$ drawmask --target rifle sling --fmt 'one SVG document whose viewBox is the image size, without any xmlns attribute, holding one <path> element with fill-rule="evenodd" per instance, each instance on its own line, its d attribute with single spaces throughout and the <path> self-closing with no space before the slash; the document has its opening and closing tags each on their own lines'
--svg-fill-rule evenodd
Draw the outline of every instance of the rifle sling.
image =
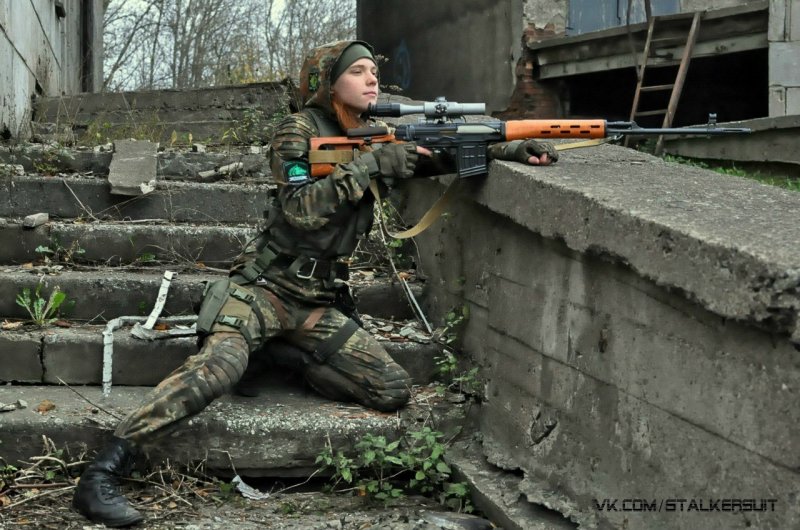
<svg viewBox="0 0 800 530">
<path fill-rule="evenodd" d="M 395 239 L 407 239 L 415 236 L 427 229 L 441 214 L 449 202 L 457 183 L 460 179 L 454 180 L 447 188 L 444 193 L 422 217 L 418 223 L 413 227 L 407 230 L 399 232 L 392 232 L 387 229 L 383 221 L 382 208 L 382 201 L 379 192 L 377 182 L 373 178 L 369 185 L 378 206 L 381 220 L 381 226 L 386 233 L 391 237 Z"/>
<path fill-rule="evenodd" d="M 340 149 L 338 150 L 313 150 L 308 153 L 309 159 L 309 163 L 314 164 L 333 164 L 348 163 L 354 161 L 354 151 L 347 149 Z"/>
</svg>

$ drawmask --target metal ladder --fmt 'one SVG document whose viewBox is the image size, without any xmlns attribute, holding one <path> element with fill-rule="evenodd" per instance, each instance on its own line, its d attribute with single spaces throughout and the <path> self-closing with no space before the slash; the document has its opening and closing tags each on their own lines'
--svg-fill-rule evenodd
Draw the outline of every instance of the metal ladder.
<svg viewBox="0 0 800 530">
<path fill-rule="evenodd" d="M 645 85 L 645 73 L 649 60 L 655 51 L 658 45 L 665 46 L 680 44 L 674 37 L 661 39 L 654 38 L 654 30 L 656 22 L 660 17 L 654 16 L 649 18 L 647 36 L 638 71 L 638 79 L 629 120 L 634 122 L 637 117 L 664 115 L 662 127 L 666 128 L 671 127 L 684 84 L 699 30 L 700 21 L 703 12 L 699 11 L 694 13 L 690 29 L 684 47 L 683 53 L 679 62 L 665 62 L 651 65 L 650 68 L 666 67 L 679 65 L 674 83 L 669 84 L 651 85 Z M 647 92 L 667 91 L 671 91 L 668 105 L 666 109 L 647 110 L 643 111 L 639 110 L 641 94 Z M 656 144 L 655 155 L 659 157 L 663 150 L 663 136 L 659 136 Z M 629 137 L 626 137 L 625 143 L 627 147 Z"/>
</svg>

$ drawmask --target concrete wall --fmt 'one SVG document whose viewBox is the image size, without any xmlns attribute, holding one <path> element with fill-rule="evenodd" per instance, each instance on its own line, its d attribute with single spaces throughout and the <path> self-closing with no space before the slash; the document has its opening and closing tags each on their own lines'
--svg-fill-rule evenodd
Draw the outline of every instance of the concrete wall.
<svg viewBox="0 0 800 530">
<path fill-rule="evenodd" d="M 561 35 L 566 31 L 566 27 L 568 15 L 568 3 L 560 0 L 524 0 L 524 17 L 527 24 L 539 30 L 547 31 L 557 35 Z"/>
<path fill-rule="evenodd" d="M 464 0 L 457 2 L 432 2 L 428 0 L 358 0 L 358 32 L 360 38 L 373 44 L 378 52 L 390 60 L 381 67 L 382 84 L 396 85 L 403 89 L 401 94 L 412 98 L 430 100 L 437 96 L 446 96 L 448 100 L 463 102 L 486 102 L 490 112 L 504 108 L 514 87 L 514 70 L 522 52 L 522 0 Z"/>
<path fill-rule="evenodd" d="M 526 24 L 538 30 L 546 30 L 552 32 L 556 35 L 563 35 L 569 22 L 569 1 L 557 0 L 524 0 L 524 15 Z M 680 12 L 688 12 L 718 9 L 748 4 L 747 0 L 680 0 L 679 5 Z M 634 13 L 645 13 L 643 0 L 636 0 L 634 6 Z M 611 4 L 616 8 L 618 4 L 617 0 L 601 0 Z M 624 10 L 627 2 L 622 0 L 620 9 Z"/>
<path fill-rule="evenodd" d="M 102 0 L 65 0 L 61 3 L 54 0 L 34 0 L 24 1 L 0 0 L 0 134 L 5 138 L 27 134 L 26 125 L 30 118 L 31 100 L 33 96 L 49 96 L 99 90 L 102 86 Z M 57 14 L 57 5 L 63 5 L 63 18 Z M 82 62 L 85 56 L 89 63 Z"/>
<path fill-rule="evenodd" d="M 740 179 L 666 162 L 618 146 L 564 152 L 557 165 L 541 169 L 494 162 L 488 178 L 465 181 L 449 216 L 418 238 L 432 314 L 467 303 L 471 315 L 463 337 L 464 350 L 479 365 L 486 392 L 480 415 L 485 453 L 491 462 L 525 476 L 519 492 L 531 502 L 554 508 L 591 528 L 797 528 L 800 523 L 800 426 L 796 394 L 800 384 L 798 313 L 800 309 L 800 229 L 796 224 L 800 195 Z M 750 499 L 776 499 L 774 510 L 735 513 L 622 511 L 622 499 L 691 500 Z M 406 220 L 413 220 L 444 188 L 434 181 L 410 182 Z M 593 502 L 619 498 L 618 512 L 600 512 Z"/>
<path fill-rule="evenodd" d="M 789 0 L 772 0 L 770 4 L 770 20 L 768 36 L 769 42 L 769 116 L 780 116 L 800 114 L 800 2 Z"/>
</svg>

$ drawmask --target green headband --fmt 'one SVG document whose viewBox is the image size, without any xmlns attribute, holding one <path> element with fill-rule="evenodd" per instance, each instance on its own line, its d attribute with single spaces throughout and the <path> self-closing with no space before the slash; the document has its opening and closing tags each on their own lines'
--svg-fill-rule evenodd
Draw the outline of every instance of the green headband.
<svg viewBox="0 0 800 530">
<path fill-rule="evenodd" d="M 375 62 L 372 52 L 365 46 L 359 43 L 353 43 L 345 49 L 331 70 L 331 77 L 330 84 L 333 85 L 340 75 L 343 74 L 346 69 L 356 61 L 365 57 Z"/>
</svg>

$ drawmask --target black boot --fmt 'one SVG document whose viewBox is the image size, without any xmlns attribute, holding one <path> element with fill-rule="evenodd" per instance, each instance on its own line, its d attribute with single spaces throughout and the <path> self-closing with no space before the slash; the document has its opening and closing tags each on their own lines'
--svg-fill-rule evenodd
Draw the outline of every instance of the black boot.
<svg viewBox="0 0 800 530">
<path fill-rule="evenodd" d="M 143 520 L 142 514 L 131 506 L 118 490 L 119 478 L 129 475 L 137 451 L 134 445 L 126 439 L 114 437 L 111 443 L 105 447 L 83 473 L 74 494 L 72 506 L 80 513 L 92 521 L 104 524 L 109 527 L 121 527 L 135 524 Z"/>
</svg>

